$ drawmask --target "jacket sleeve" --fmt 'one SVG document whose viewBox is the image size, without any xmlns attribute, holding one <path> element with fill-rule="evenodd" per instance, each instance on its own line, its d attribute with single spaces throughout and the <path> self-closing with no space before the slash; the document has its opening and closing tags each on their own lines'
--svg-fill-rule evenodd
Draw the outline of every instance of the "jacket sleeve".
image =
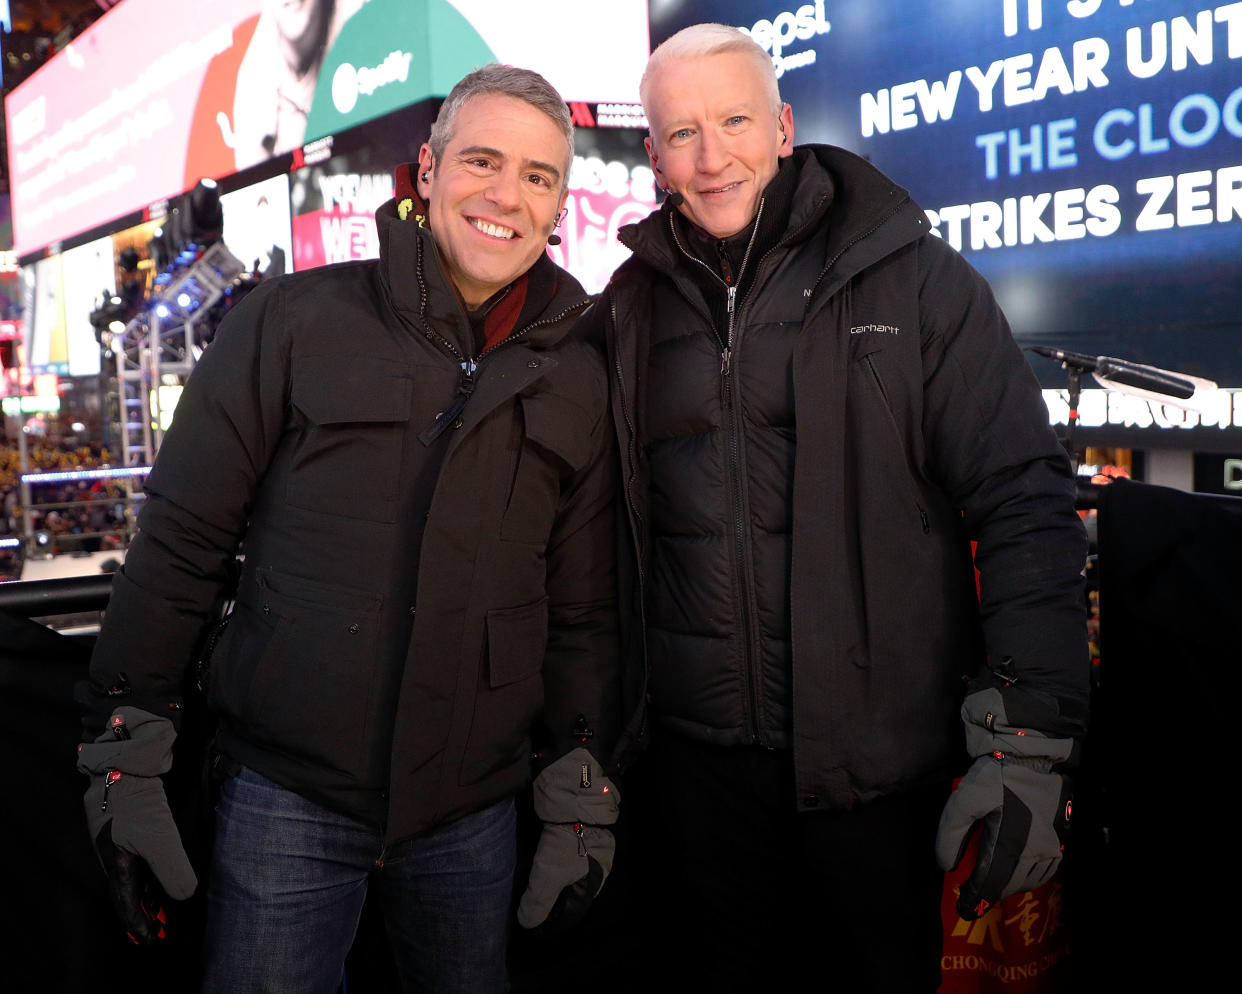
<svg viewBox="0 0 1242 994">
<path fill-rule="evenodd" d="M 620 718 L 619 656 L 614 505 L 617 486 L 616 442 L 611 426 L 602 360 L 594 347 L 581 346 L 588 355 L 595 400 L 591 430 L 591 452 L 588 461 L 563 486 L 547 550 L 547 591 L 549 599 L 549 632 L 544 666 L 545 720 L 556 756 L 583 744 L 602 762 L 607 760 L 617 735 Z M 577 730 L 583 722 L 591 734 L 584 743 Z"/>
<path fill-rule="evenodd" d="M 975 562 L 979 574 L 981 615 L 987 655 L 994 665 L 1009 657 L 1019 678 L 1028 688 L 1049 693 L 1057 700 L 1064 718 L 1085 725 L 1089 675 L 1083 578 L 1087 549 L 1085 531 L 1074 507 L 1074 480 L 1069 458 L 1050 427 L 1037 380 L 1027 364 L 986 281 L 955 250 L 931 235 L 920 243 L 920 296 L 924 374 L 923 426 L 929 462 L 938 482 L 961 510 L 968 535 L 977 544 Z"/>
<path fill-rule="evenodd" d="M 177 720 L 184 678 L 214 604 L 226 588 L 256 490 L 280 436 L 285 415 L 288 380 L 287 352 L 281 331 L 279 294 L 271 284 L 255 288 L 228 314 L 188 380 L 145 486 L 146 500 L 138 519 L 139 530 L 116 577 L 102 629 L 92 656 L 89 682 L 78 690 L 87 731 L 100 729 L 115 705 L 123 702 Z"/>
</svg>

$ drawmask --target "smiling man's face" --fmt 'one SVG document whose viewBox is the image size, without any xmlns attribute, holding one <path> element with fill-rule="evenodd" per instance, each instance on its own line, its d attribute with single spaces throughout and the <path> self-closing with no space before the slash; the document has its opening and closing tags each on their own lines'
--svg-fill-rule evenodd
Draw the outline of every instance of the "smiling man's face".
<svg viewBox="0 0 1242 994">
<path fill-rule="evenodd" d="M 457 112 L 453 133 L 437 161 L 427 143 L 419 151 L 419 171 L 429 173 L 426 183 L 420 179 L 419 190 L 428 203 L 428 223 L 446 268 L 469 309 L 474 309 L 529 269 L 546 247 L 558 213 L 565 200 L 569 150 L 565 136 L 556 122 L 529 103 L 507 95 L 486 93 L 471 97 Z"/>
<path fill-rule="evenodd" d="M 645 143 L 660 186 L 682 195 L 679 211 L 705 232 L 717 238 L 726 238 L 744 229 L 755 215 L 764 189 L 778 171 L 778 159 L 793 152 L 793 113 L 787 104 L 777 110 L 756 61 L 743 53 L 728 51 L 703 57 L 670 61 L 651 76 L 648 93 L 650 136 Z"/>
</svg>

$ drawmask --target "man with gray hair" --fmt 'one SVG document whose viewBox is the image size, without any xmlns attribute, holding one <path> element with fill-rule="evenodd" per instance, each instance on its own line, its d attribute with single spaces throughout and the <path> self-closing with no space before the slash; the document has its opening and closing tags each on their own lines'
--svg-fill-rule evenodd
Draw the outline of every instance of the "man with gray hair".
<svg viewBox="0 0 1242 994">
<path fill-rule="evenodd" d="M 697 25 L 672 36 L 652 53 L 640 90 L 650 129 L 646 150 L 665 199 L 660 210 L 619 234 L 634 255 L 616 272 L 597 314 L 610 359 L 612 398 L 636 570 L 623 586 L 643 635 L 645 687 L 651 743 L 635 770 L 651 774 L 659 800 L 643 850 L 668 855 L 652 907 L 675 909 L 655 930 L 674 946 L 680 984 L 711 991 L 795 989 L 814 975 L 825 990 L 931 992 L 939 985 L 941 870 L 957 863 L 976 824 L 980 852 L 957 904 L 963 917 L 976 918 L 1007 894 L 1039 886 L 1056 869 L 1067 822 L 1070 772 L 1085 725 L 1088 674 L 1082 578 L 1086 547 L 1068 459 L 1050 429 L 1041 394 L 985 281 L 942 239 L 904 189 L 849 151 L 822 145 L 794 146 L 793 110 L 780 99 L 771 59 L 751 38 L 725 25 Z"/>
<path fill-rule="evenodd" d="M 158 938 L 164 917 L 144 887 L 152 875 L 172 899 L 187 898 L 197 885 L 160 785 L 180 723 L 182 687 L 216 600 L 235 598 L 228 620 L 212 630 L 205 684 L 217 728 L 214 767 L 222 779 L 209 880 L 204 988 L 211 991 L 336 992 L 369 886 L 374 888 L 405 988 L 474 994 L 507 990 L 505 960 L 516 852 L 514 795 L 535 776 L 535 812 L 545 824 L 517 917 L 532 930 L 581 908 L 597 893 L 611 864 L 618 793 L 599 765 L 616 735 L 618 701 L 613 513 L 615 458 L 601 354 L 570 333 L 590 298 L 544 251 L 563 211 L 573 146 L 568 107 L 542 76 L 493 64 L 468 75 L 451 92 L 417 161 L 397 169 L 396 197 L 377 211 L 381 256 L 264 281 L 229 314 L 191 376 L 148 480 L 139 531 L 117 579 L 81 698 L 87 715 L 78 766 L 90 776 L 85 813 L 118 910 L 136 942 Z M 243 541 L 244 557 L 235 591 L 227 581 Z"/>
</svg>

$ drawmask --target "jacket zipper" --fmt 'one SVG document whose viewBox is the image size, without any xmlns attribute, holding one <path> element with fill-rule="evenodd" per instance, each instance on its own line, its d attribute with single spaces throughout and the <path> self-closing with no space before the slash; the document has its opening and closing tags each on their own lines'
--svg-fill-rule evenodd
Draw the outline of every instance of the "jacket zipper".
<svg viewBox="0 0 1242 994">
<path fill-rule="evenodd" d="M 700 264 L 725 287 L 727 323 L 725 340 L 722 344 L 720 375 L 722 409 L 728 433 L 729 475 L 728 485 L 733 523 L 734 551 L 742 600 L 741 609 L 742 636 L 744 641 L 743 669 L 745 676 L 748 729 L 753 743 L 763 744 L 759 718 L 759 669 L 762 657 L 755 621 L 757 610 L 753 586 L 747 570 L 747 527 L 744 515 L 745 500 L 740 439 L 740 400 L 735 407 L 732 395 L 737 386 L 731 375 L 737 312 L 737 289 L 743 278 L 760 226 L 766 200 L 761 199 L 754 221 L 754 226 L 734 283 L 728 284 L 703 261 L 688 251 L 681 241 L 670 213 L 670 227 L 675 243 L 684 256 Z"/>
<path fill-rule="evenodd" d="M 879 392 L 891 430 L 893 431 L 896 443 L 903 456 L 905 472 L 911 487 L 913 503 L 918 513 L 924 535 L 929 535 L 931 529 L 928 515 L 918 496 L 917 476 L 911 463 L 906 447 L 903 442 L 898 424 L 886 390 L 870 355 L 863 357 Z"/>
<path fill-rule="evenodd" d="M 553 316 L 538 320 L 493 345 L 487 347 L 475 357 L 467 357 L 447 338 L 436 331 L 423 316 L 427 294 L 422 272 L 422 259 L 420 250 L 417 276 L 423 305 L 420 309 L 419 319 L 425 337 L 458 362 L 460 373 L 456 393 L 450 405 L 438 414 L 431 424 L 418 436 L 425 445 L 431 445 L 463 412 L 477 384 L 476 374 L 482 361 L 500 348 L 524 337 L 534 329 L 559 322 L 575 312 L 585 309 L 591 302 L 587 298 Z"/>
</svg>

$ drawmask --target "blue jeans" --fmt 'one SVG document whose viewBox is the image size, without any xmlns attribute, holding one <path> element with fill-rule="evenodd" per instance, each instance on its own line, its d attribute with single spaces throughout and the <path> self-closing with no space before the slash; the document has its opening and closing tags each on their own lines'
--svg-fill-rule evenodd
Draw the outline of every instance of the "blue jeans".
<svg viewBox="0 0 1242 994">
<path fill-rule="evenodd" d="M 204 991 L 222 994 L 334 994 L 340 987 L 344 962 L 355 936 L 369 883 L 376 886 L 390 942 L 404 987 L 438 994 L 500 992 L 508 989 L 505 961 L 510 903 L 516 859 L 516 815 L 511 798 L 409 840 L 387 846 L 379 829 L 319 806 L 245 768 L 223 786 L 217 812 L 217 829 L 208 894 Z"/>
</svg>

